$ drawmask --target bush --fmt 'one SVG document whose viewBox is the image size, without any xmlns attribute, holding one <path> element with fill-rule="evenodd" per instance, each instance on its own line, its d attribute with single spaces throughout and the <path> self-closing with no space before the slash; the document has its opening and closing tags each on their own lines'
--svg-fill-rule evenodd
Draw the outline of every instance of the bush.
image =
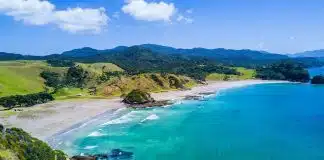
<svg viewBox="0 0 324 160">
<path fill-rule="evenodd" d="M 324 84 L 324 76 L 322 75 L 316 75 L 318 76 L 314 76 L 311 81 L 311 84 Z"/>
</svg>

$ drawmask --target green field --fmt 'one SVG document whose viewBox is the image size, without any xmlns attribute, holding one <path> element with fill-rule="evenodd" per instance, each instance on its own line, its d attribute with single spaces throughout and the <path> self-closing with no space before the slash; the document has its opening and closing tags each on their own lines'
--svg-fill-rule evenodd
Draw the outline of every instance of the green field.
<svg viewBox="0 0 324 160">
<path fill-rule="evenodd" d="M 207 76 L 206 79 L 207 80 L 215 81 L 232 80 L 241 80 L 254 79 L 255 77 L 256 71 L 252 69 L 248 69 L 241 67 L 233 67 L 242 75 L 228 75 L 216 73 L 213 73 Z"/>
<path fill-rule="evenodd" d="M 20 95 L 41 92 L 45 90 L 44 80 L 40 77 L 40 73 L 45 70 L 62 74 L 66 73 L 68 68 L 64 67 L 52 67 L 48 65 L 45 61 L 29 61 L 4 61 L 0 62 L 0 97 L 14 95 Z M 76 65 L 79 65 L 93 75 L 91 76 L 100 75 L 104 71 L 108 72 L 111 71 L 124 71 L 119 67 L 110 63 L 105 63 L 85 64 L 79 63 Z M 73 95 L 75 92 L 73 90 Z"/>
<path fill-rule="evenodd" d="M 20 94 L 26 94 L 39 92 L 44 91 L 44 81 L 39 75 L 42 71 L 46 70 L 50 70 L 56 72 L 63 72 L 67 69 L 59 67 L 50 67 L 46 62 L 42 61 L 5 61 L 0 63 L 0 97 L 5 96 Z"/>
</svg>

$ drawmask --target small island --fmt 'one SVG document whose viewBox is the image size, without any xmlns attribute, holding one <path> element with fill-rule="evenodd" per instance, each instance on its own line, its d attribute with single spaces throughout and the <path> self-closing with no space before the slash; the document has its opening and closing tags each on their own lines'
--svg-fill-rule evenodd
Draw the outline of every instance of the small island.
<svg viewBox="0 0 324 160">
<path fill-rule="evenodd" d="M 132 108 L 139 108 L 154 107 L 164 106 L 170 104 L 170 102 L 168 101 L 158 101 L 154 100 L 149 93 L 138 89 L 132 91 L 128 94 L 127 94 L 122 102 L 126 103 L 127 104 Z"/>
<path fill-rule="evenodd" d="M 324 75 L 316 75 L 318 76 L 314 76 L 311 81 L 311 84 L 324 84 Z"/>
</svg>

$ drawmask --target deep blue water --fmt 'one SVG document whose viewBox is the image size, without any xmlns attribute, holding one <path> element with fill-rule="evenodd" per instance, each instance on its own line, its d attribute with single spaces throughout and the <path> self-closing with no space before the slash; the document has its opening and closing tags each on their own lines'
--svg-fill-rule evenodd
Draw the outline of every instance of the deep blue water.
<svg viewBox="0 0 324 160">
<path fill-rule="evenodd" d="M 111 114 L 104 115 L 72 131 L 57 137 L 55 144 L 57 148 L 62 149 L 71 155 L 86 153 L 90 154 L 105 153 L 116 148 L 135 153 L 132 159 L 141 160 L 229 160 L 324 160 L 324 86 L 318 86 L 307 84 L 263 84 L 221 91 L 200 101 L 181 101 L 174 105 L 163 108 L 156 108 L 141 110 L 121 109 Z M 311 69 L 311 75 L 322 74 L 322 69 Z"/>
<path fill-rule="evenodd" d="M 315 68 L 311 68 L 308 70 L 310 74 L 312 77 L 318 75 L 324 75 L 324 67 L 317 67 Z"/>
</svg>

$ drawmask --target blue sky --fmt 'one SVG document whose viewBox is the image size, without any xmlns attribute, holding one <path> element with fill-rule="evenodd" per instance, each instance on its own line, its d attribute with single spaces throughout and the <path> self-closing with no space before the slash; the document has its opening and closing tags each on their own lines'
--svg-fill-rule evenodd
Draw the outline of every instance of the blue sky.
<svg viewBox="0 0 324 160">
<path fill-rule="evenodd" d="M 191 48 L 195 47 L 216 48 L 245 49 L 264 50 L 277 53 L 292 53 L 324 48 L 324 1 L 318 0 L 162 0 L 158 1 L 154 0 L 53 0 L 47 1 L 31 0 L 27 3 L 22 0 L 0 0 L 0 51 L 20 53 L 24 54 L 43 55 L 62 52 L 67 50 L 84 47 L 91 47 L 99 49 L 106 49 L 121 45 L 127 46 L 146 43 L 152 43 L 182 48 Z"/>
</svg>

